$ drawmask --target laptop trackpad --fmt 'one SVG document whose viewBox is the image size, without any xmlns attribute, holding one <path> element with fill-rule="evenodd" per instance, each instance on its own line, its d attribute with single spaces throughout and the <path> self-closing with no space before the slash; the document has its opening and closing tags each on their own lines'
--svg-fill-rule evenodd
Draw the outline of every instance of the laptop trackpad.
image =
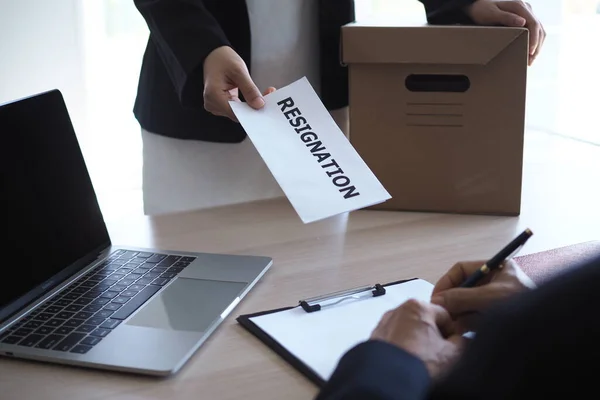
<svg viewBox="0 0 600 400">
<path fill-rule="evenodd" d="M 188 331 L 203 332 L 219 317 L 244 289 L 247 283 L 218 281 L 184 278 L 176 278 L 168 287 L 143 306 L 127 323 L 131 325 L 181 331 Z"/>
</svg>

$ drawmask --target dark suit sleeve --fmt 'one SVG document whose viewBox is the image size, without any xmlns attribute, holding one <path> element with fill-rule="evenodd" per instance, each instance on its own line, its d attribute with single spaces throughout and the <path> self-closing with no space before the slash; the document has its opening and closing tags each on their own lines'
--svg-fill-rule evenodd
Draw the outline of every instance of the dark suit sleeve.
<svg viewBox="0 0 600 400">
<path fill-rule="evenodd" d="M 442 25 L 451 24 L 472 24 L 473 22 L 464 11 L 464 8 L 472 4 L 477 0 L 419 0 L 424 6 L 426 11 L 427 19 L 430 24 Z"/>
<path fill-rule="evenodd" d="M 320 51 L 319 55 L 320 61 L 322 67 L 320 72 L 321 86 L 320 98 L 328 110 L 333 110 L 342 108 L 348 105 L 348 69 L 342 65 L 340 57 L 341 47 L 341 27 L 351 22 L 355 21 L 355 8 L 353 0 L 319 0 L 319 21 Z"/>
<path fill-rule="evenodd" d="M 202 0 L 133 0 L 136 6 L 148 25 L 151 39 L 155 45 L 171 79 L 181 103 L 185 106 L 203 104 L 201 89 L 203 78 L 203 62 L 207 55 L 216 48 L 230 45 L 227 38 L 216 20 L 205 7 Z"/>
<path fill-rule="evenodd" d="M 390 344 L 378 341 L 368 341 L 351 349 L 340 361 L 333 375 L 318 395 L 317 400 L 411 400 L 422 399 L 427 394 L 430 379 L 427 369 L 422 361 L 401 349 Z"/>
</svg>

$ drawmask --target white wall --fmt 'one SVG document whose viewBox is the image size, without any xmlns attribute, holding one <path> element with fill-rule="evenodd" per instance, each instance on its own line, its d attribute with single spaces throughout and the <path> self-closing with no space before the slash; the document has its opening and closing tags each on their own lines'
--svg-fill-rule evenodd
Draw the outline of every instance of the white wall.
<svg viewBox="0 0 600 400">
<path fill-rule="evenodd" d="M 115 219 L 128 214 L 141 212 L 141 146 L 139 126 L 132 113 L 142 56 L 147 38 L 147 29 L 132 0 L 0 0 L 0 104 L 55 88 L 62 92 L 82 148 L 101 205 L 108 219 Z"/>
<path fill-rule="evenodd" d="M 563 4 L 565 0 L 530 0 L 529 2 L 539 20 L 542 21 L 547 32 L 547 37 L 543 46 L 543 50 L 532 67 L 529 69 L 527 99 L 527 126 L 532 129 L 551 130 L 555 127 L 559 113 L 559 100 L 557 95 L 559 86 L 559 62 L 561 53 L 560 32 L 563 21 Z"/>
<path fill-rule="evenodd" d="M 85 117 L 83 64 L 78 0 L 0 0 L 0 102 L 6 102 L 55 88 L 61 90 L 72 115 L 76 129 L 83 126 Z M 82 129 L 77 129 L 78 133 L 84 134 Z"/>
</svg>

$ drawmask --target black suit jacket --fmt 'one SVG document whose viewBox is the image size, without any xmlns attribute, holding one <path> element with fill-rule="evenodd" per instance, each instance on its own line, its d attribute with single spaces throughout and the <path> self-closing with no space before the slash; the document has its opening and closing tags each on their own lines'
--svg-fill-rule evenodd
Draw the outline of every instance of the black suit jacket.
<svg viewBox="0 0 600 400">
<path fill-rule="evenodd" d="M 549 282 L 536 290 L 519 296 L 489 312 L 481 323 L 476 337 L 465 350 L 459 362 L 447 375 L 437 382 L 431 382 L 424 364 L 418 359 L 398 348 L 382 342 L 370 341 L 357 346 L 344 356 L 330 380 L 318 396 L 318 400 L 376 399 L 380 400 L 453 399 L 568 399 L 597 397 L 598 362 L 600 355 L 600 257 Z"/>
<path fill-rule="evenodd" d="M 231 46 L 244 60 L 250 69 L 251 51 L 250 26 L 245 0 L 133 0 L 136 6 L 148 25 L 150 34 L 142 64 L 134 113 L 142 127 L 157 134 L 183 139 L 191 139 L 220 142 L 241 142 L 246 136 L 240 125 L 222 117 L 217 117 L 205 111 L 203 105 L 203 61 L 210 52 L 220 46 Z M 345 107 L 348 102 L 347 71 L 341 64 L 339 58 L 340 27 L 355 20 L 354 0 L 319 0 L 319 21 L 321 76 L 321 99 L 329 110 Z M 425 6 L 429 22 L 438 24 L 467 22 L 466 15 L 461 11 L 464 6 L 476 0 L 420 0 Z"/>
</svg>

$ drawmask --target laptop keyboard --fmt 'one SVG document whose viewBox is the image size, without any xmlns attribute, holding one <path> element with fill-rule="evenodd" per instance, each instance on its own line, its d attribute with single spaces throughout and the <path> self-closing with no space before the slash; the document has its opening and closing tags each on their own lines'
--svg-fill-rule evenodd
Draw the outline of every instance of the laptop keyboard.
<svg viewBox="0 0 600 400">
<path fill-rule="evenodd" d="M 157 292 L 196 258 L 191 257 L 124 250 L 117 250 L 98 266 L 88 272 L 52 298 L 21 319 L 0 337 L 2 343 L 82 354 L 86 353 Z"/>
</svg>

